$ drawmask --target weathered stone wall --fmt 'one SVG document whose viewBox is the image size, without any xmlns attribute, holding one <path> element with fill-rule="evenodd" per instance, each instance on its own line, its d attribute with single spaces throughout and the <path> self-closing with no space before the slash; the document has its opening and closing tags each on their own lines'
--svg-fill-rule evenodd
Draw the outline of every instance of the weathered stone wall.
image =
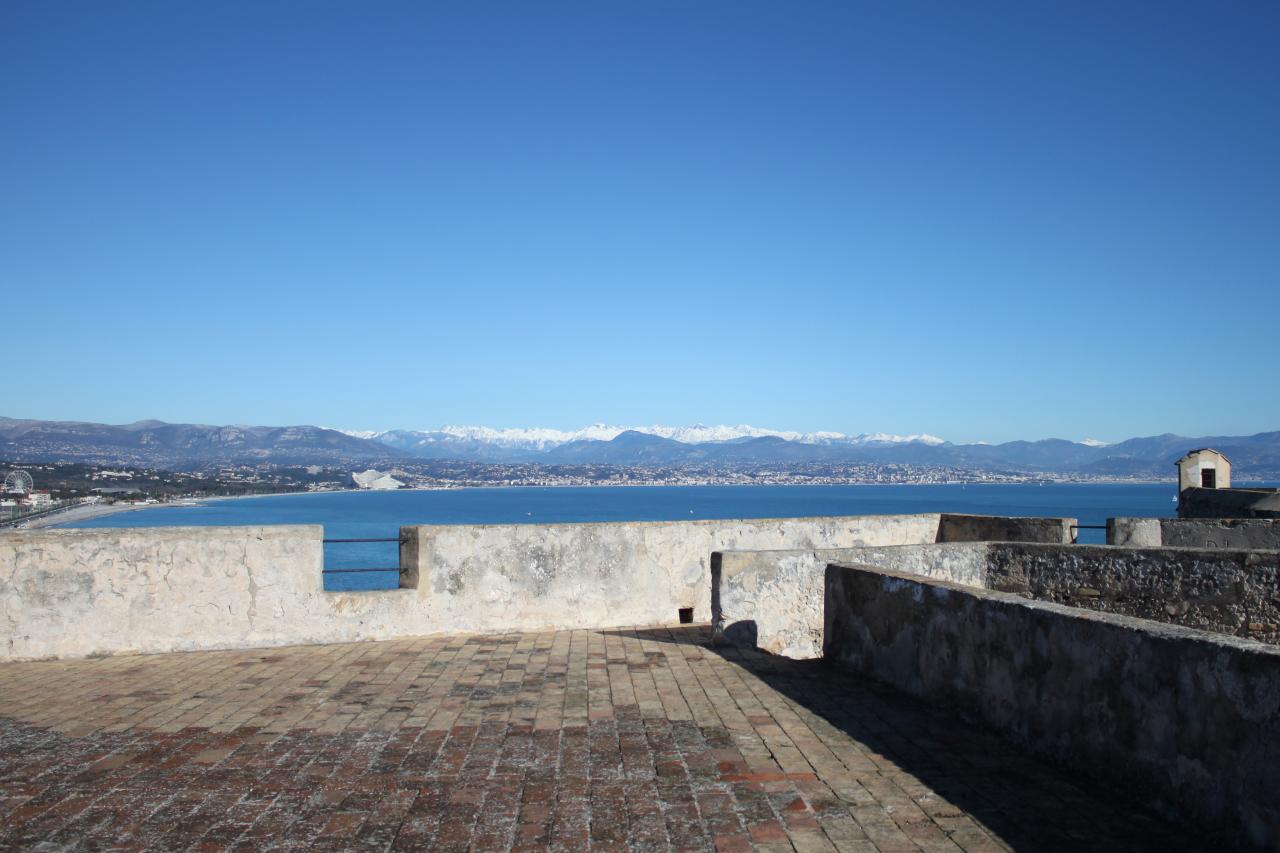
<svg viewBox="0 0 1280 853">
<path fill-rule="evenodd" d="M 403 530 L 402 590 L 326 593 L 322 588 L 322 528 L 313 526 L 6 531 L 0 539 L 0 660 L 115 653 L 265 646 L 378 639 L 443 632 L 471 632 L 675 623 L 679 607 L 693 606 L 697 618 L 707 619 L 710 608 L 710 554 L 721 548 L 820 548 L 872 542 L 932 541 L 937 531 L 937 515 L 599 524 L 410 527 Z"/>
<path fill-rule="evenodd" d="M 974 717 L 1029 750 L 1116 786 L 1170 817 L 1216 834 L 1227 849 L 1280 850 L 1280 667 L 1280 650 L 1245 640 L 1070 607 L 873 569 L 832 565 L 825 572 L 824 658 L 890 684 L 930 703 Z"/>
<path fill-rule="evenodd" d="M 822 570 L 830 562 L 851 563 L 1022 595 L 1027 597 L 1250 638 L 1280 644 L 1280 551 L 1245 551 L 1161 548 L 1146 549 L 1002 542 L 968 542 L 815 550 L 715 552 L 711 562 L 711 615 L 718 641 L 758 648 L 797 659 L 820 657 L 822 638 Z"/>
<path fill-rule="evenodd" d="M 1186 548 L 1268 549 L 1280 549 L 1280 519 L 1192 518 L 1108 518 L 1107 544 L 1140 547 L 1164 546 Z"/>
<path fill-rule="evenodd" d="M 818 658 L 822 654 L 823 580 L 826 565 L 833 562 L 865 564 L 978 586 L 986 585 L 987 544 L 973 542 L 815 550 L 749 551 L 725 551 L 712 554 L 712 618 L 717 641 L 757 648 L 796 659 Z"/>
<path fill-rule="evenodd" d="M 1039 599 L 1276 643 L 1280 643 L 1280 551 L 1245 551 L 1167 548 L 1121 548 L 1105 546 L 1054 546 L 996 542 L 987 549 L 986 588 Z"/>
<path fill-rule="evenodd" d="M 939 514 L 934 536 L 912 538 L 864 537 L 857 548 L 842 547 L 839 552 L 809 549 L 753 553 L 718 552 L 712 556 L 712 618 L 718 640 L 765 650 L 795 658 L 815 658 L 821 655 L 822 571 L 827 562 L 848 561 L 888 567 L 925 576 L 978 585 L 985 584 L 985 548 L 974 543 L 1005 541 L 1064 544 L 1073 542 L 1076 519 Z M 912 534 L 928 532 L 913 527 Z"/>
<path fill-rule="evenodd" d="M 129 651 L 159 651 L 281 644 L 359 635 L 358 629 L 342 631 L 316 621 L 317 608 L 343 608 L 347 595 L 326 596 L 321 591 L 322 531 L 318 526 L 279 527 L 56 530 L 25 531 L 0 534 L 0 658 L 69 657 Z"/>
<path fill-rule="evenodd" d="M 545 525 L 425 526 L 404 528 L 402 590 L 334 593 L 322 591 L 320 527 L 111 529 L 19 531 L 0 535 L 0 658 L 56 657 L 118 652 L 258 646 L 384 638 L 443 632 L 475 632 L 676 622 L 678 608 L 692 607 L 698 620 L 712 616 L 736 640 L 752 629 L 761 648 L 795 657 L 815 657 L 820 651 L 823 561 L 847 560 L 982 586 L 995 566 L 1000 588 L 1026 595 L 1280 642 L 1280 599 L 1275 552 L 1191 552 L 1159 548 L 1152 554 L 1079 546 L 929 543 L 939 535 L 939 515 L 758 520 Z"/>
<path fill-rule="evenodd" d="M 1173 547 L 1192 548 L 1262 549 L 1280 550 L 1280 519 L 1160 519 L 1162 545 Z"/>
<path fill-rule="evenodd" d="M 1228 489 L 1186 488 L 1179 493 L 1178 514 L 1180 518 L 1257 518 L 1280 519 L 1280 491 L 1273 489 Z"/>
<path fill-rule="evenodd" d="M 1055 518 L 1009 517 L 953 514 L 945 513 L 940 516 L 938 542 L 963 542 L 1008 541 L 1056 544 L 1071 544 L 1076 540 L 1074 526 L 1078 523 L 1076 518 Z"/>
<path fill-rule="evenodd" d="M 678 608 L 692 607 L 696 621 L 709 618 L 711 605 L 711 554 L 722 549 L 836 548 L 856 545 L 932 541 L 937 535 L 938 516 L 930 515 L 863 516 L 786 519 L 532 525 L 447 525 L 404 528 L 403 533 L 417 553 L 417 582 L 423 594 L 439 602 L 446 621 L 470 631 L 525 630 L 547 627 L 598 627 L 676 622 Z"/>
<path fill-rule="evenodd" d="M 1142 518 L 1121 517 L 1107 519 L 1106 544 L 1125 547 L 1158 547 L 1163 544 L 1160 518 Z"/>
</svg>

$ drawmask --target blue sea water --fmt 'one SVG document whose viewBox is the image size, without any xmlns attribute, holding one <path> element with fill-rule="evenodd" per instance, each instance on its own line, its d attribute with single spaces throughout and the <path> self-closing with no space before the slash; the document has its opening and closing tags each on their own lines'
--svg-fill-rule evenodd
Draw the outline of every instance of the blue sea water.
<svg viewBox="0 0 1280 853">
<path fill-rule="evenodd" d="M 1155 484 L 1059 484 L 783 486 L 527 487 L 293 494 L 207 501 L 195 506 L 168 506 L 115 514 L 66 526 L 75 527 L 145 527 L 272 524 L 322 524 L 327 538 L 396 538 L 401 524 L 529 523 L 791 517 L 938 512 L 1063 517 L 1076 517 L 1081 525 L 1104 524 L 1109 516 L 1168 517 L 1175 513 L 1176 485 L 1172 482 Z M 329 544 L 325 546 L 325 569 L 386 568 L 385 572 L 327 573 L 326 589 L 394 588 L 398 580 L 398 547 L 395 542 Z M 1104 530 L 1080 530 L 1080 542 L 1103 542 Z"/>
</svg>

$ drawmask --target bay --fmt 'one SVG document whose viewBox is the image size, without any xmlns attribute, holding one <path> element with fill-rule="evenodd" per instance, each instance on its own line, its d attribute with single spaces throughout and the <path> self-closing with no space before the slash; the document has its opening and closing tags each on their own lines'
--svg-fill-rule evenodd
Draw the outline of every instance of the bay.
<svg viewBox="0 0 1280 853">
<path fill-rule="evenodd" d="M 114 514 L 65 526 L 86 528 L 298 524 L 323 524 L 326 539 L 396 538 L 401 524 L 489 524 L 758 518 L 942 512 L 1077 518 L 1082 525 L 1102 525 L 1111 516 L 1169 517 L 1175 513 L 1176 484 L 1172 482 L 1137 484 L 959 484 L 937 485 L 530 487 L 311 493 L 208 500 L 195 505 L 167 506 Z M 395 587 L 398 554 L 396 542 L 379 543 L 337 543 L 325 545 L 325 569 L 386 568 L 385 572 L 326 574 L 325 585 L 329 590 Z M 1081 529 L 1081 543 L 1102 543 L 1106 537 L 1103 530 Z"/>
</svg>

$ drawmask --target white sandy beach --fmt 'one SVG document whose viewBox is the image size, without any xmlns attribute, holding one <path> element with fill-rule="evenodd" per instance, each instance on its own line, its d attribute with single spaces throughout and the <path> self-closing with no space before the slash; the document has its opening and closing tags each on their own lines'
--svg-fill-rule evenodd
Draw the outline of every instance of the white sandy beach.
<svg viewBox="0 0 1280 853">
<path fill-rule="evenodd" d="M 265 495 L 231 495 L 202 498 L 185 498 L 180 502 L 162 502 L 147 504 L 129 504 L 125 503 L 105 504 L 83 504 L 36 518 L 22 524 L 18 529 L 33 529 L 51 527 L 102 517 L 129 511 L 143 510 L 161 507 L 196 506 L 217 501 L 240 500 Z M 295 494 L 309 494 L 304 491 Z"/>
<path fill-rule="evenodd" d="M 101 517 L 127 511 L 139 510 L 168 505 L 163 503 L 137 505 L 118 503 L 116 504 L 82 504 L 33 519 L 20 525 L 19 529 L 33 529 L 49 527 Z"/>
</svg>

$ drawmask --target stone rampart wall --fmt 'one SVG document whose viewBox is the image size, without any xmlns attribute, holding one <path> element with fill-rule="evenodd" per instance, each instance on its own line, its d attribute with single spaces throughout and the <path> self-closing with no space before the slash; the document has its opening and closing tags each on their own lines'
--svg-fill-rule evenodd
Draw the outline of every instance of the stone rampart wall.
<svg viewBox="0 0 1280 853">
<path fill-rule="evenodd" d="M 823 580 L 826 565 L 833 562 L 859 563 L 977 586 L 986 584 L 987 545 L 981 542 L 954 543 L 818 550 L 734 551 L 716 552 L 712 557 L 712 618 L 717 641 L 761 649 L 796 659 L 820 658 L 822 652 Z"/>
<path fill-rule="evenodd" d="M 1276 643 L 1280 643 L 1280 551 L 1164 548 L 1123 548 L 1103 546 L 1054 546 L 998 542 L 987 547 L 986 587 L 1032 598 Z"/>
<path fill-rule="evenodd" d="M 402 531 L 415 555 L 417 585 L 424 596 L 440 603 L 444 621 L 468 631 L 528 630 L 546 627 L 601 627 L 676 622 L 679 608 L 693 607 L 695 621 L 706 621 L 711 611 L 711 554 L 724 549 L 832 548 L 931 541 L 937 536 L 937 514 L 891 516 L 861 516 L 785 519 L 531 525 L 448 525 L 408 527 Z"/>
<path fill-rule="evenodd" d="M 1143 518 L 1119 517 L 1107 519 L 1106 544 L 1124 547 L 1160 547 L 1163 543 L 1160 518 Z"/>
<path fill-rule="evenodd" d="M 302 642 L 308 640 L 308 624 L 321 597 L 322 532 L 319 526 L 283 527 L 47 530 L 0 533 L 0 658 L 70 657 L 128 651 L 161 651 Z"/>
<path fill-rule="evenodd" d="M 796 658 L 815 658 L 821 655 L 823 598 L 822 571 L 829 562 L 853 563 L 1045 600 L 1280 644 L 1280 552 L 1158 548 L 1133 548 L 1006 542 L 966 542 L 818 550 L 718 552 L 712 555 L 712 618 L 718 640 Z"/>
<path fill-rule="evenodd" d="M 1193 487 L 1182 490 L 1179 496 L 1178 511 L 1179 518 L 1237 518 L 1280 519 L 1280 489 L 1249 489 L 1241 488 L 1213 489 Z"/>
<path fill-rule="evenodd" d="M 402 588 L 382 591 L 327 592 L 322 589 L 322 530 L 319 526 L 50 530 L 0 533 L 0 660 L 350 641 L 439 633 L 598 627 L 676 622 L 679 607 L 693 607 L 698 620 L 710 616 L 710 552 L 726 548 L 819 548 L 932 540 L 937 536 L 938 515 L 597 524 L 404 527 Z"/>
<path fill-rule="evenodd" d="M 890 540 L 886 537 L 839 546 L 839 551 L 807 549 L 751 553 L 718 552 L 712 556 L 712 618 L 717 640 L 761 649 L 795 658 L 815 658 L 821 655 L 822 597 L 822 570 L 829 561 L 851 561 L 979 586 L 985 585 L 985 547 L 979 543 L 994 541 L 1065 544 L 1074 542 L 1074 518 L 1011 517 L 947 514 L 937 515 L 936 536 Z"/>
<path fill-rule="evenodd" d="M 1268 549 L 1280 549 L 1280 519 L 1186 518 L 1108 518 L 1107 544 L 1146 547 L 1164 546 L 1186 548 Z"/>
<path fill-rule="evenodd" d="M 1111 784 L 1170 817 L 1216 834 L 1226 849 L 1280 850 L 1280 669 L 1280 649 L 1238 639 L 875 569 L 832 565 L 825 572 L 824 656 L 827 660 L 881 680 L 931 703 L 973 717 L 1033 752 Z"/>
<path fill-rule="evenodd" d="M 1047 518 L 968 515 L 945 513 L 940 516 L 938 537 L 936 541 L 942 543 L 967 542 L 1008 541 L 1054 544 L 1073 544 L 1076 540 L 1074 525 L 1078 522 L 1073 518 Z"/>
</svg>

